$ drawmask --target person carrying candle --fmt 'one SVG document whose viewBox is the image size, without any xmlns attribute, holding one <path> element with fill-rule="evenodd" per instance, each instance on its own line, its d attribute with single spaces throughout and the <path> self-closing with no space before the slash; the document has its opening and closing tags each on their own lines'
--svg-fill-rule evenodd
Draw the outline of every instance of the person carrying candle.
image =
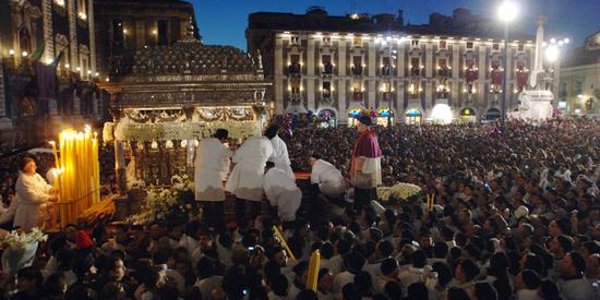
<svg viewBox="0 0 600 300">
<path fill-rule="evenodd" d="M 195 193 L 195 200 L 203 203 L 205 219 L 209 225 L 218 230 L 222 228 L 224 224 L 224 212 L 225 192 L 223 183 L 227 178 L 232 153 L 226 145 L 228 137 L 228 131 L 225 129 L 217 129 L 213 138 L 206 138 L 201 140 L 198 145 L 195 152 L 194 167 Z"/>
<path fill-rule="evenodd" d="M 45 222 L 51 215 L 49 208 L 51 207 L 53 202 L 58 200 L 58 189 L 48 184 L 36 171 L 37 166 L 34 159 L 30 157 L 25 157 L 21 164 L 21 170 L 15 186 L 16 193 L 15 198 L 17 202 L 15 216 L 13 226 L 22 228 L 23 230 L 28 231 L 35 227 L 43 228 Z"/>
<path fill-rule="evenodd" d="M 376 187 L 382 183 L 381 176 L 381 151 L 376 133 L 371 129 L 372 121 L 369 116 L 364 115 L 358 119 L 359 123 L 357 127 L 359 135 L 358 139 L 353 151 L 350 171 L 351 177 L 351 181 L 354 187 L 354 208 L 359 209 L 369 205 L 376 195 Z"/>
</svg>

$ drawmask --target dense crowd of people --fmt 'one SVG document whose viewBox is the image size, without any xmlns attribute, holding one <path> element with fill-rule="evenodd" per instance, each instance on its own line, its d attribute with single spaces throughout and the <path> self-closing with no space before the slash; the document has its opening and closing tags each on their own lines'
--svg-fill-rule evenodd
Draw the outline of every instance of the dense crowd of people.
<svg viewBox="0 0 600 300">
<path fill-rule="evenodd" d="M 41 246 L 33 265 L 0 277 L 0 296 L 11 299 L 360 299 L 567 299 L 598 299 L 600 295 L 600 214 L 598 182 L 600 175 L 600 121 L 569 118 L 536 125 L 515 121 L 502 128 L 495 125 L 399 126 L 376 129 L 382 154 L 383 185 L 391 185 L 399 181 L 420 185 L 424 194 L 435 193 L 435 206 L 428 210 L 424 201 L 408 201 L 385 207 L 384 212 L 367 205 L 356 209 L 342 203 L 339 211 L 327 218 L 308 221 L 298 218 L 284 233 L 291 252 L 287 252 L 272 228 L 281 221 L 275 216 L 260 214 L 249 227 L 230 220 L 222 230 L 213 230 L 200 221 L 140 226 L 121 224 L 99 224 L 94 228 L 68 226 Z M 343 175 L 349 176 L 351 155 L 358 134 L 354 128 L 339 127 L 327 129 L 305 128 L 285 137 L 293 170 L 311 172 L 309 157 L 315 154 L 337 167 Z M 309 257 L 313 250 L 320 250 L 321 260 L 316 293 L 307 288 Z"/>
</svg>

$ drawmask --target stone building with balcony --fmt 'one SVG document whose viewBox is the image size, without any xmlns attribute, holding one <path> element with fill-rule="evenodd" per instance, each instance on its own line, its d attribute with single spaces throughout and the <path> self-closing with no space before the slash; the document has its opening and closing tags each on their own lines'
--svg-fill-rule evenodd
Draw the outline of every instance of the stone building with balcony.
<svg viewBox="0 0 600 300">
<path fill-rule="evenodd" d="M 587 38 L 584 45 L 571 50 L 566 54 L 561 65 L 560 74 L 560 80 L 559 105 L 562 105 L 568 114 L 583 115 L 600 115 L 600 32 L 596 32 Z"/>
<path fill-rule="evenodd" d="M 257 12 L 250 15 L 246 34 L 249 53 L 262 55 L 265 69 L 265 78 L 273 81 L 273 99 L 277 113 L 312 111 L 318 115 L 325 113 L 333 115 L 341 122 L 352 122 L 351 114 L 359 109 L 366 110 L 376 115 L 384 110 L 388 114 L 380 123 L 389 122 L 390 113 L 396 121 L 421 122 L 430 117 L 433 107 L 438 104 L 449 105 L 455 118 L 467 120 L 499 116 L 504 72 L 502 65 L 504 53 L 503 26 L 488 19 L 473 15 L 467 9 L 456 9 L 451 17 L 433 13 L 428 24 L 420 25 L 405 24 L 402 10 L 396 14 L 329 16 L 323 8 L 313 7 L 303 14 Z M 520 33 L 520 27 L 510 31 L 508 55 L 509 76 L 508 87 L 508 111 L 518 108 L 517 93 L 524 89 L 534 62 L 535 46 L 533 36 Z"/>
<path fill-rule="evenodd" d="M 1 142 L 11 144 L 31 144 L 38 143 L 54 136 L 63 122 L 92 122 L 101 118 L 102 105 L 100 95 L 93 80 L 97 75 L 95 51 L 95 40 L 94 7 L 93 0 L 8 0 L 0 2 L 0 125 L 2 131 Z"/>
</svg>

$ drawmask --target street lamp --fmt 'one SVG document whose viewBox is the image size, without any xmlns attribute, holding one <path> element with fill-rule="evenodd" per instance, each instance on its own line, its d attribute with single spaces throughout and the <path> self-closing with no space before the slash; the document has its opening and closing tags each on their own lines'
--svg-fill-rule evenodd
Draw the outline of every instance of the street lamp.
<svg viewBox="0 0 600 300">
<path fill-rule="evenodd" d="M 560 54 L 560 48 L 570 43 L 570 39 L 569 38 L 565 38 L 560 40 L 556 40 L 555 38 L 551 38 L 549 43 L 544 42 L 542 46 L 545 50 L 544 52 L 546 60 L 551 64 L 555 63 L 559 58 Z"/>
<path fill-rule="evenodd" d="M 503 59 L 504 75 L 503 85 L 502 89 L 503 93 L 503 97 L 501 103 L 501 123 L 504 128 L 505 125 L 506 114 L 507 88 L 507 82 L 509 77 L 508 75 L 509 71 L 508 66 L 508 24 L 516 19 L 519 13 L 519 8 L 514 2 L 506 0 L 502 2 L 498 8 L 498 17 L 504 24 L 504 55 Z"/>
</svg>

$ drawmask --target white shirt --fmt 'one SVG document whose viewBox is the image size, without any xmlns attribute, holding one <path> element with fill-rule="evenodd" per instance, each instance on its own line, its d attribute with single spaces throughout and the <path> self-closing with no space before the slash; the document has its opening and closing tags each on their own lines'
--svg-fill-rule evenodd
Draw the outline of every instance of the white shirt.
<svg viewBox="0 0 600 300">
<path fill-rule="evenodd" d="M 342 291 L 344 286 L 349 283 L 353 283 L 355 275 L 347 271 L 345 271 L 338 274 L 334 277 L 333 286 L 333 291 L 337 297 L 337 295 L 342 295 Z"/>
<path fill-rule="evenodd" d="M 276 168 L 272 168 L 264 175 L 264 185 L 263 185 L 266 196 L 272 206 L 276 206 L 277 208 L 279 218 L 283 221 L 294 221 L 296 212 L 300 206 L 302 197 L 302 192 L 297 186 L 294 180 L 290 179 L 282 170 Z"/>
<path fill-rule="evenodd" d="M 273 147 L 270 141 L 265 137 L 250 137 L 245 141 L 232 157 L 232 162 L 236 164 L 226 184 L 226 190 L 232 193 L 237 197 L 241 199 L 253 201 L 262 201 L 263 191 L 264 168 L 268 159 L 273 154 Z"/>
<path fill-rule="evenodd" d="M 311 184 L 318 184 L 321 192 L 328 196 L 338 196 L 344 193 L 346 189 L 346 183 L 344 178 L 339 170 L 334 166 L 330 163 L 321 159 L 317 159 L 314 163 L 312 167 L 311 178 Z"/>
<path fill-rule="evenodd" d="M 19 226 L 26 231 L 30 230 L 35 227 L 42 226 L 46 213 L 46 204 L 51 195 L 49 193 L 52 186 L 48 185 L 44 178 L 37 173 L 31 175 L 25 174 L 21 172 L 15 186 L 16 193 L 16 197 L 18 200 L 15 213 L 15 217 L 13 226 L 15 227 Z"/>
<path fill-rule="evenodd" d="M 223 182 L 226 178 L 229 166 L 231 151 L 227 148 L 216 138 L 206 138 L 201 140 L 195 152 L 194 167 L 195 192 L 196 200 L 203 201 L 225 201 Z"/>
<path fill-rule="evenodd" d="M 291 178 L 295 180 L 295 177 L 291 168 L 290 164 L 291 164 L 288 151 L 287 146 L 283 140 L 277 135 L 270 140 L 273 147 L 273 154 L 270 156 L 269 161 L 273 162 L 276 168 L 280 169 Z"/>
</svg>

